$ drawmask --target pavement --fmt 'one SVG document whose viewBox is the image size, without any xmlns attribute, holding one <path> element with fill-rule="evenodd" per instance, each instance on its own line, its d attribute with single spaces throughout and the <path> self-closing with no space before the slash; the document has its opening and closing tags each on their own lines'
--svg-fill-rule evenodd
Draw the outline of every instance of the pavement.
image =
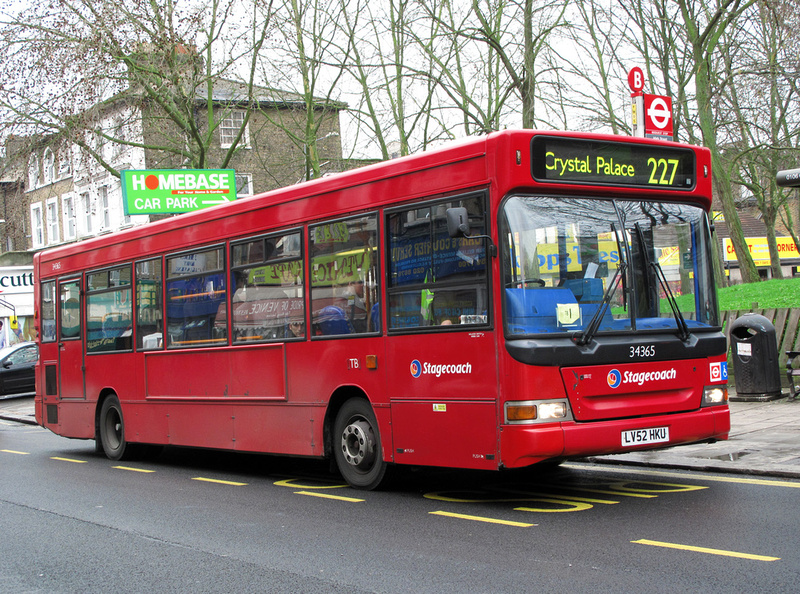
<svg viewBox="0 0 800 594">
<path fill-rule="evenodd" d="M 800 399 L 791 400 L 786 392 L 782 398 L 766 401 L 737 401 L 735 392 L 731 386 L 730 393 L 734 399 L 729 403 L 731 415 L 731 428 L 729 440 L 710 444 L 706 443 L 678 446 L 658 450 L 642 451 L 588 458 L 592 462 L 597 463 L 722 472 L 800 479 Z M 35 425 L 33 397 L 24 397 L 0 400 L 0 419 L 21 423 Z"/>
</svg>

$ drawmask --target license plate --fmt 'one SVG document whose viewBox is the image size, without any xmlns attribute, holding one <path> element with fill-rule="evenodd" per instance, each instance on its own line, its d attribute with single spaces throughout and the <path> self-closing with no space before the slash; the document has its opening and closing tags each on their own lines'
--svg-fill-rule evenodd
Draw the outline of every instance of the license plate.
<svg viewBox="0 0 800 594">
<path fill-rule="evenodd" d="M 654 428 L 629 430 L 622 431 L 621 436 L 621 445 L 625 447 L 648 444 L 661 443 L 669 441 L 669 431 L 668 427 L 658 427 Z"/>
</svg>

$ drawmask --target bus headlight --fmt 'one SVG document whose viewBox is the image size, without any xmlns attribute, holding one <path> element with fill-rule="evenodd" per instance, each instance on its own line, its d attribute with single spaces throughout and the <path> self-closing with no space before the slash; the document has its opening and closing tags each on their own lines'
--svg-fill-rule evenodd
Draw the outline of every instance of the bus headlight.
<svg viewBox="0 0 800 594">
<path fill-rule="evenodd" d="M 567 407 L 565 402 L 552 402 L 548 403 L 543 403 L 539 405 L 539 418 L 543 420 L 548 419 L 562 419 L 566 417 Z"/>
<path fill-rule="evenodd" d="M 571 420 L 571 415 L 568 402 L 564 400 L 552 401 L 527 401 L 507 402 L 505 405 L 505 424 L 520 424 L 543 423 L 566 420 Z"/>
<path fill-rule="evenodd" d="M 706 386 L 704 389 L 702 406 L 710 406 L 726 404 L 728 400 L 728 389 L 726 384 L 721 386 Z"/>
</svg>

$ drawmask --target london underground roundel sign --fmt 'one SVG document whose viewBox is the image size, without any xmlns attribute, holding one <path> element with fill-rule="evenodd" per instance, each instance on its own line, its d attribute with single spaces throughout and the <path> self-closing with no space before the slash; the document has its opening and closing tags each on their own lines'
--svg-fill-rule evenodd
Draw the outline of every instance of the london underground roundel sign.
<svg viewBox="0 0 800 594">
<path fill-rule="evenodd" d="M 645 135 L 659 137 L 673 137 L 672 102 L 671 98 L 667 96 L 651 95 L 645 95 L 644 100 L 645 126 Z"/>
</svg>

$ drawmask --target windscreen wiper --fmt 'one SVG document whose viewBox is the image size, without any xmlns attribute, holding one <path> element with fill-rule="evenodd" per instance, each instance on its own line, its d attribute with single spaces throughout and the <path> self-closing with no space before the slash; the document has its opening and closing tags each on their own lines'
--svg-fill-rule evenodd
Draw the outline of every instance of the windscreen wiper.
<svg viewBox="0 0 800 594">
<path fill-rule="evenodd" d="M 618 260 L 623 263 L 623 248 L 622 244 L 620 240 L 620 236 L 617 232 L 615 224 L 611 222 L 611 229 L 614 235 L 617 244 L 618 256 Z M 626 285 L 626 278 L 624 275 L 622 278 L 622 294 L 623 310 L 627 312 L 627 297 L 628 293 Z"/>
<path fill-rule="evenodd" d="M 621 261 L 604 294 L 602 302 L 588 324 L 586 330 L 576 335 L 574 339 L 577 345 L 583 346 L 590 342 L 599 327 L 601 321 L 617 288 L 620 283 L 620 279 L 624 279 L 627 266 L 627 262 Z"/>
<path fill-rule="evenodd" d="M 676 322 L 679 338 L 683 341 L 688 340 L 690 333 L 685 320 L 678 306 L 675 298 L 669 287 L 668 283 L 662 268 L 657 260 L 651 260 L 647 251 L 644 235 L 638 222 L 635 225 L 636 232 L 645 266 L 648 269 L 652 268 L 658 281 L 664 291 Z"/>
</svg>

